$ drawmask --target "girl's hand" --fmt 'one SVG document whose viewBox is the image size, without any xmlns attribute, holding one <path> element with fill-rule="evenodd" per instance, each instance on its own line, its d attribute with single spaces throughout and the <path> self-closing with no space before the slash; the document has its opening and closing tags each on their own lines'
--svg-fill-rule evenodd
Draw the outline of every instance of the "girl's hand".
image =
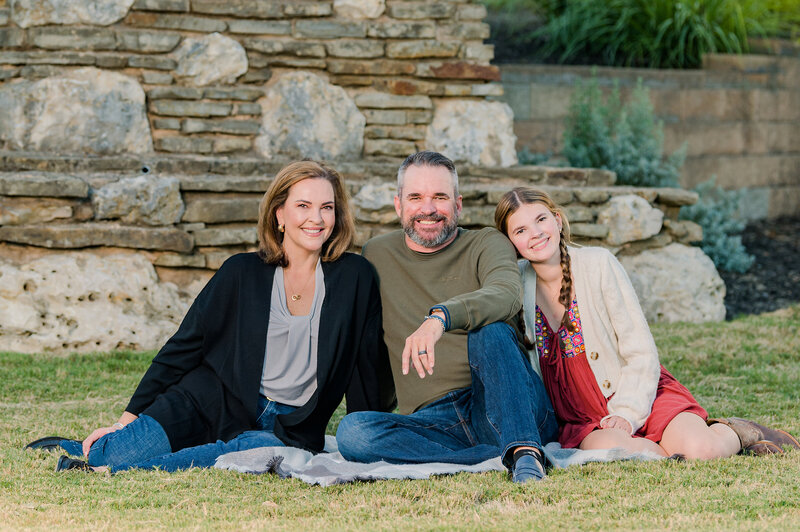
<svg viewBox="0 0 800 532">
<path fill-rule="evenodd" d="M 623 430 L 629 434 L 633 433 L 632 427 L 630 423 L 622 417 L 614 415 L 611 415 L 601 420 L 600 425 L 601 429 L 611 428 L 615 428 Z"/>
</svg>

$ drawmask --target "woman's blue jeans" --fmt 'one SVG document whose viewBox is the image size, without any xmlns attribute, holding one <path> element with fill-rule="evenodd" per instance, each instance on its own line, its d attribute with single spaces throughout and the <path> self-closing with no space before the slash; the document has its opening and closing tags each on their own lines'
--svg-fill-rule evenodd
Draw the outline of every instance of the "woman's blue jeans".
<svg viewBox="0 0 800 532">
<path fill-rule="evenodd" d="M 156 468 L 168 471 L 175 471 L 195 467 L 211 467 L 222 454 L 261 447 L 285 445 L 273 433 L 276 415 L 292 412 L 296 407 L 274 402 L 260 395 L 258 408 L 261 412 L 256 424 L 260 430 L 247 431 L 227 442 L 220 441 L 183 449 L 172 453 L 168 437 L 161 425 L 150 416 L 142 415 L 122 429 L 108 434 L 97 440 L 91 447 L 87 462 L 92 466 L 108 466 L 113 473 L 133 468 L 151 469 Z M 81 455 L 83 450 L 66 442 L 61 446 L 72 454 Z"/>
<path fill-rule="evenodd" d="M 505 465 L 510 467 L 512 449 L 519 446 L 541 447 L 557 438 L 557 424 L 553 410 L 542 381 L 518 346 L 513 330 L 506 323 L 498 322 L 468 333 L 468 355 L 472 379 L 472 387 L 454 391 L 409 415 L 375 412 L 357 412 L 349 414 L 340 422 L 336 436 L 339 450 L 346 459 L 365 463 L 383 460 L 393 463 L 413 463 L 436 462 L 474 464 L 500 455 Z"/>
</svg>

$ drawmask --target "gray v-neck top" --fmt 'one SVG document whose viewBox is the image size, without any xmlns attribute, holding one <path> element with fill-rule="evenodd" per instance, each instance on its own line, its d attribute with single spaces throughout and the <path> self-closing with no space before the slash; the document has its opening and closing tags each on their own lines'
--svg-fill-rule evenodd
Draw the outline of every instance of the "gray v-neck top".
<svg viewBox="0 0 800 532">
<path fill-rule="evenodd" d="M 268 331 L 260 393 L 277 402 L 293 406 L 300 406 L 306 403 L 316 390 L 317 354 L 321 307 L 325 294 L 324 277 L 321 264 L 318 260 L 315 272 L 315 288 L 312 305 L 308 315 L 302 316 L 295 316 L 290 313 L 286 301 L 283 268 L 277 268 L 275 272 L 271 297 Z"/>
</svg>

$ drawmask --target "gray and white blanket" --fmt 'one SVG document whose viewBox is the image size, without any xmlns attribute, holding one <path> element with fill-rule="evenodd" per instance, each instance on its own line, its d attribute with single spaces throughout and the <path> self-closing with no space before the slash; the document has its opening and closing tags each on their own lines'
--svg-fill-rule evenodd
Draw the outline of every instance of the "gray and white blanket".
<svg viewBox="0 0 800 532">
<path fill-rule="evenodd" d="M 393 464 L 383 461 L 364 464 L 345 460 L 337 450 L 335 438 L 326 435 L 325 452 L 316 455 L 300 449 L 289 447 L 265 447 L 221 455 L 215 463 L 216 468 L 259 474 L 273 472 L 283 478 L 295 478 L 312 485 L 327 486 L 357 481 L 369 481 L 389 479 L 426 479 L 433 475 L 453 474 L 461 472 L 470 472 L 474 473 L 506 470 L 498 457 L 473 465 L 438 463 L 408 464 Z M 652 453 L 632 453 L 623 449 L 596 450 L 562 449 L 558 443 L 551 443 L 544 447 L 546 457 L 554 467 L 561 468 L 593 462 L 601 462 L 619 460 L 652 460 L 662 458 Z"/>
</svg>

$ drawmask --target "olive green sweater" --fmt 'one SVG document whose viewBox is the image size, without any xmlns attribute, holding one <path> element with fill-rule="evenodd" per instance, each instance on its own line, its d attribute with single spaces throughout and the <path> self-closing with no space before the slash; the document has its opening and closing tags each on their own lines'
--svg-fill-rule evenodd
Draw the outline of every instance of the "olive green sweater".
<svg viewBox="0 0 800 532">
<path fill-rule="evenodd" d="M 383 310 L 384 338 L 388 347 L 400 413 L 409 414 L 455 390 L 471 386 L 471 379 L 467 347 L 467 332 L 494 322 L 512 319 L 521 308 L 521 281 L 512 244 L 495 229 L 468 230 L 460 228 L 456 239 L 444 249 L 431 253 L 418 253 L 407 248 L 403 231 L 397 231 L 371 239 L 361 252 L 375 267 L 378 273 Z M 401 357 L 406 338 L 418 328 L 433 306 L 445 306 L 449 324 L 448 330 L 436 344 L 434 373 L 421 380 L 414 369 L 406 375 L 401 374 Z"/>
</svg>

